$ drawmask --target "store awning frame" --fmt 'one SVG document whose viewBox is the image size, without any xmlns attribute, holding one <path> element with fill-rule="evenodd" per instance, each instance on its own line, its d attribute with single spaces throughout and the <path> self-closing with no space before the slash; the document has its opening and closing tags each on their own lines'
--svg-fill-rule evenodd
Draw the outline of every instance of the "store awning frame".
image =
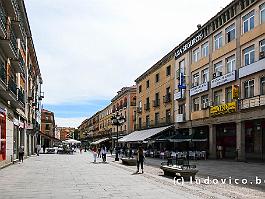
<svg viewBox="0 0 265 199">
<path fill-rule="evenodd" d="M 101 143 L 110 139 L 111 138 L 104 138 L 100 139 L 91 143 L 90 145 L 97 145 Z"/>
</svg>

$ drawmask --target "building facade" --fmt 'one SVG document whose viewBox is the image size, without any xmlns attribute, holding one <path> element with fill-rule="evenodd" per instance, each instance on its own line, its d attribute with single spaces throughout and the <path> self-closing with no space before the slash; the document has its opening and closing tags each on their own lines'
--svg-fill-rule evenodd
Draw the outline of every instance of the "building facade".
<svg viewBox="0 0 265 199">
<path fill-rule="evenodd" d="M 0 167 L 9 164 L 18 159 L 18 150 L 20 146 L 24 146 L 25 156 L 29 156 L 35 153 L 36 137 L 40 129 L 40 111 L 41 101 L 44 96 L 41 90 L 42 79 L 33 42 L 24 2 L 23 0 L 1 0 L 0 3 L 0 59 L 0 117 L 1 115 L 0 124 Z"/>
<path fill-rule="evenodd" d="M 48 110 L 42 109 L 41 114 L 41 129 L 40 140 L 40 144 L 41 146 L 45 146 L 45 148 L 52 147 L 53 147 L 55 139 L 55 132 L 56 128 L 55 124 L 54 113 Z"/>
<path fill-rule="evenodd" d="M 176 85 L 174 97 L 175 103 L 175 118 L 177 131 L 181 134 L 189 133 L 190 134 L 205 134 L 208 140 L 208 144 L 196 143 L 198 148 L 202 147 L 207 150 L 211 158 L 236 158 L 240 160 L 252 159 L 265 160 L 265 129 L 264 88 L 265 64 L 264 60 L 265 42 L 265 1 L 259 1 L 235 0 L 215 16 L 202 26 L 198 26 L 198 30 L 178 46 L 175 50 L 175 81 Z"/>
</svg>

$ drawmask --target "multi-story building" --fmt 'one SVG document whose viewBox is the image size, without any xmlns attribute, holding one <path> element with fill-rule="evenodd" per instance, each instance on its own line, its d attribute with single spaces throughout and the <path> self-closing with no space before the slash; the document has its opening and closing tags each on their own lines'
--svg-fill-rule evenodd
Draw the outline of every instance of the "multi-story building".
<svg viewBox="0 0 265 199">
<path fill-rule="evenodd" d="M 45 145 L 47 147 L 52 147 L 54 143 L 55 139 L 56 141 L 55 134 L 55 124 L 54 113 L 48 110 L 42 109 L 41 116 L 41 128 L 40 143 L 41 145 Z"/>
<path fill-rule="evenodd" d="M 139 77 L 135 80 L 137 85 L 137 108 L 136 129 L 140 130 L 150 128 L 165 126 L 173 124 L 174 120 L 173 114 L 174 106 L 173 102 L 174 84 L 174 65 L 175 61 L 174 56 L 174 52 L 172 51 L 165 56 L 144 73 Z"/>
<path fill-rule="evenodd" d="M 39 131 L 40 127 L 40 102 L 43 97 L 41 90 L 42 79 L 36 55 L 26 11 L 23 0 L 1 0 L 0 3 L 0 110 L 1 116 L 0 125 L 1 129 L 0 138 L 0 166 L 2 166 L 10 163 L 18 158 L 18 148 L 24 145 L 25 157 L 35 153 L 36 135 Z"/>
<path fill-rule="evenodd" d="M 176 75 L 175 80 L 176 85 L 178 85 L 175 89 L 175 118 L 177 131 L 181 134 L 197 134 L 204 135 L 208 139 L 208 143 L 195 143 L 200 147 L 207 147 L 211 158 L 216 158 L 220 152 L 224 158 L 237 158 L 241 160 L 250 159 L 254 159 L 265 160 L 265 111 L 264 107 L 265 101 L 265 55 L 265 1 L 245 0 L 234 0 L 226 7 L 202 26 L 198 25 L 198 30 L 179 45 L 175 50 L 175 71 Z"/>
<path fill-rule="evenodd" d="M 111 136 L 112 128 L 112 124 L 111 120 L 112 114 L 112 107 L 113 106 L 109 105 L 106 107 L 100 112 L 99 117 L 99 134 L 103 137 L 109 137 Z"/>
<path fill-rule="evenodd" d="M 59 133 L 60 134 L 59 138 L 60 137 L 59 139 L 62 141 L 64 141 L 72 137 L 75 130 L 75 128 L 67 127 L 56 127 L 56 129 Z"/>
<path fill-rule="evenodd" d="M 117 112 L 121 115 L 125 117 L 125 123 L 119 126 L 119 127 L 118 131 L 120 135 L 125 135 L 131 133 L 133 130 L 134 132 L 135 124 L 136 102 L 136 86 L 133 86 L 129 87 L 125 87 L 121 89 L 115 97 L 111 100 L 112 104 L 112 113 L 114 114 Z M 112 133 L 116 133 L 117 131 L 117 127 L 113 126 L 112 127 Z"/>
</svg>

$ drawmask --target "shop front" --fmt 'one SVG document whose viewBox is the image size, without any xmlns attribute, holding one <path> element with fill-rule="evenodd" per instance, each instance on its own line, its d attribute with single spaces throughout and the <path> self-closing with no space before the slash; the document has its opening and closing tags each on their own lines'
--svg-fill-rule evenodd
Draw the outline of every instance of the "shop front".
<svg viewBox="0 0 265 199">
<path fill-rule="evenodd" d="M 265 161 L 265 121 L 264 119 L 262 120 L 256 120 L 246 121 L 244 122 L 245 132 L 245 144 L 246 160 L 250 160 Z"/>
</svg>

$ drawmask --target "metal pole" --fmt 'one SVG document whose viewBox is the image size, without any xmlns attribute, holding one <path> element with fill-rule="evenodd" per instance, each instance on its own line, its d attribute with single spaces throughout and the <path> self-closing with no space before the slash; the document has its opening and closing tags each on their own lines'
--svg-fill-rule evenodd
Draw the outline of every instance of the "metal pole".
<svg viewBox="0 0 265 199">
<path fill-rule="evenodd" d="M 117 136 L 116 140 L 117 138 L 116 143 L 116 156 L 115 161 L 119 161 L 118 152 L 118 126 L 119 126 L 117 122 Z"/>
</svg>

